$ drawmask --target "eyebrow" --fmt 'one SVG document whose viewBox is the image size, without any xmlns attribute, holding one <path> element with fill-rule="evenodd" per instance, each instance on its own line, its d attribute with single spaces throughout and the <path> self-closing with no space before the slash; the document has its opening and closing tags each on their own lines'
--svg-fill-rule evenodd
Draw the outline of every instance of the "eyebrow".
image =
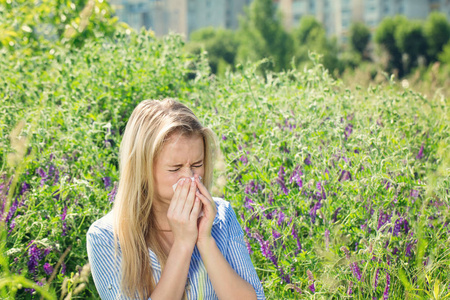
<svg viewBox="0 0 450 300">
<path fill-rule="evenodd" d="M 199 160 L 191 164 L 192 165 L 194 165 L 202 162 L 204 160 L 202 159 Z M 171 165 L 168 167 L 181 167 L 184 165 L 180 164 L 176 164 L 178 165 Z"/>
</svg>

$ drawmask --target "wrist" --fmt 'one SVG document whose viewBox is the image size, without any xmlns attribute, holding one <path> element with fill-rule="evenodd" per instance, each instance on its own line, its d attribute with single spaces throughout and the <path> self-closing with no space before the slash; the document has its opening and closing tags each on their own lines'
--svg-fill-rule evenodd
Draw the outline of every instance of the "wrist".
<svg viewBox="0 0 450 300">
<path fill-rule="evenodd" d="M 176 251 L 177 255 L 180 255 L 191 256 L 194 249 L 195 244 L 191 245 L 185 244 L 187 243 L 183 243 L 176 241 L 175 240 L 169 252 Z"/>
<path fill-rule="evenodd" d="M 215 246 L 216 246 L 216 243 L 213 237 L 211 235 L 209 238 L 205 238 L 197 241 L 197 247 L 201 255 L 205 252 L 211 249 Z"/>
</svg>

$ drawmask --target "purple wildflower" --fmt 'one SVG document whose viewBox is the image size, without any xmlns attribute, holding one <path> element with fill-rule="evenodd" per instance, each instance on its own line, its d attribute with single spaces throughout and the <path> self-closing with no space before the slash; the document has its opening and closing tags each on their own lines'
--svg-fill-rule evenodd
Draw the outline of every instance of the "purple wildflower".
<svg viewBox="0 0 450 300">
<path fill-rule="evenodd" d="M 413 190 L 415 189 L 411 190 L 410 195 L 412 198 L 417 198 L 419 195 L 419 191 L 417 190 Z"/>
<path fill-rule="evenodd" d="M 53 267 L 47 262 L 48 263 L 45 263 L 43 267 L 45 272 L 47 275 L 51 275 L 53 271 Z"/>
<path fill-rule="evenodd" d="M 347 292 L 347 295 L 352 295 L 353 291 L 352 289 L 353 285 L 353 282 L 351 281 L 350 280 Z"/>
<path fill-rule="evenodd" d="M 16 211 L 18 207 L 19 203 L 17 199 L 15 199 L 15 200 L 12 204 L 10 208 L 7 216 L 5 221 L 6 223 L 10 221 L 16 212 Z"/>
<path fill-rule="evenodd" d="M 282 224 L 285 220 L 285 215 L 281 209 L 280 210 L 278 216 L 278 220 L 277 222 L 278 226 L 281 226 Z"/>
<path fill-rule="evenodd" d="M 114 183 L 114 186 L 110 193 L 108 194 L 108 198 L 111 203 L 114 202 L 116 194 L 117 194 L 117 183 Z"/>
<path fill-rule="evenodd" d="M 268 196 L 268 201 L 270 205 L 273 205 L 274 200 L 273 196 L 273 192 L 270 192 Z"/>
<path fill-rule="evenodd" d="M 295 252 L 295 256 L 296 255 L 302 250 L 302 246 L 297 232 L 294 226 L 292 228 L 292 235 L 296 241 L 297 248 Z"/>
<path fill-rule="evenodd" d="M 355 277 L 358 281 L 361 281 L 361 277 L 362 278 L 360 270 L 358 265 L 357 262 L 354 262 L 350 264 L 351 269 Z"/>
<path fill-rule="evenodd" d="M 411 251 L 413 244 L 414 243 L 407 243 L 406 249 L 405 251 L 405 255 L 406 257 L 410 257 L 411 255 Z"/>
<path fill-rule="evenodd" d="M 51 248 L 46 248 L 45 250 L 44 248 L 43 258 L 44 258 L 51 252 Z"/>
<path fill-rule="evenodd" d="M 244 165 L 248 164 L 248 160 L 247 156 L 243 155 L 242 155 L 239 160 L 244 164 L 242 165 Z"/>
<path fill-rule="evenodd" d="M 321 199 L 319 199 L 312 207 L 310 210 L 309 214 L 311 218 L 311 223 L 314 224 L 315 222 L 316 217 L 317 213 L 317 210 L 321 208 L 322 206 Z"/>
<path fill-rule="evenodd" d="M 401 225 L 403 222 L 403 218 L 398 218 L 395 222 L 393 232 L 393 236 L 399 236 L 399 233 L 401 229 Z"/>
<path fill-rule="evenodd" d="M 338 180 L 341 182 L 344 181 L 348 180 L 352 180 L 352 176 L 350 172 L 349 171 L 343 170 L 341 173 L 341 174 Z"/>
<path fill-rule="evenodd" d="M 225 134 L 222 134 L 222 140 L 225 141 L 227 140 L 227 138 Z"/>
<path fill-rule="evenodd" d="M 281 235 L 277 230 L 273 229 L 272 231 L 272 235 L 274 239 L 275 240 L 276 240 L 281 237 Z"/>
<path fill-rule="evenodd" d="M 312 165 L 311 158 L 310 160 L 311 156 L 309 153 L 308 156 L 305 158 L 304 163 L 307 165 Z"/>
<path fill-rule="evenodd" d="M 254 211 L 254 209 L 252 205 L 250 204 L 254 204 L 254 200 L 253 202 L 249 197 L 246 196 L 244 200 L 244 207 L 248 209 L 249 210 Z"/>
<path fill-rule="evenodd" d="M 314 277 L 311 271 L 308 269 L 307 271 L 308 281 L 310 285 L 308 287 L 313 295 L 315 292 L 315 290 Z"/>
<path fill-rule="evenodd" d="M 67 215 L 67 207 L 65 204 L 63 211 L 64 212 L 60 215 L 61 217 L 62 222 L 63 220 L 63 225 L 62 236 L 66 236 L 67 234 L 67 221 L 65 220 Z"/>
<path fill-rule="evenodd" d="M 64 275 L 66 274 L 66 265 L 67 264 L 63 263 L 61 265 L 61 274 Z"/>
<path fill-rule="evenodd" d="M 109 189 L 109 188 L 111 185 L 111 178 L 107 176 L 108 177 L 104 177 L 102 178 L 104 185 L 105 189 Z"/>
<path fill-rule="evenodd" d="M 350 260 L 350 253 L 347 247 L 343 246 L 339 249 L 345 253 L 347 261 L 348 260 Z"/>
<path fill-rule="evenodd" d="M 36 272 L 36 268 L 38 265 L 41 258 L 40 257 L 41 253 L 40 251 L 35 244 L 32 244 L 28 250 L 29 259 L 27 263 L 28 269 L 30 273 L 34 273 Z"/>
<path fill-rule="evenodd" d="M 252 251 L 251 246 L 248 240 L 246 239 L 245 238 L 246 247 L 247 245 L 247 250 L 250 255 L 253 253 L 253 249 Z"/>
<path fill-rule="evenodd" d="M 29 190 L 30 186 L 30 185 L 25 182 L 23 182 L 21 188 L 20 195 L 23 195 Z"/>
<path fill-rule="evenodd" d="M 258 242 L 259 242 L 263 256 L 267 258 L 272 261 L 273 264 L 277 267 L 278 267 L 278 263 L 276 258 L 274 254 L 272 253 L 269 241 L 265 241 L 259 233 L 257 233 L 254 235 Z"/>
<path fill-rule="evenodd" d="M 302 188 L 303 184 L 301 177 L 303 174 L 301 170 L 300 171 L 300 166 L 297 166 L 294 170 L 289 180 L 290 185 L 291 184 L 295 181 L 299 187 L 300 188 Z"/>
<path fill-rule="evenodd" d="M 416 159 L 422 159 L 424 155 L 423 153 L 424 149 L 424 143 L 422 143 L 421 147 L 416 157 Z"/>
<path fill-rule="evenodd" d="M 43 186 L 47 180 L 48 177 L 46 173 L 42 168 L 38 168 L 37 172 L 40 177 L 41 177 L 40 186 L 40 187 L 44 187 Z"/>
<path fill-rule="evenodd" d="M 282 167 L 281 165 L 278 174 L 278 179 L 277 177 L 276 181 L 280 186 L 285 195 L 287 195 L 289 194 L 289 190 L 287 188 L 285 184 L 285 178 L 284 180 L 285 173 L 283 165 Z"/>
<path fill-rule="evenodd" d="M 383 295 L 383 300 L 387 300 L 389 296 L 390 282 L 391 284 L 390 280 L 390 276 L 389 273 L 386 273 L 386 285 Z"/>
<path fill-rule="evenodd" d="M 405 234 L 408 234 L 409 230 L 409 224 L 407 220 L 405 219 L 404 218 L 403 226 Z"/>
<path fill-rule="evenodd" d="M 380 269 L 377 269 L 375 276 L 374 285 L 374 287 L 375 291 L 378 285 L 378 283 L 379 277 Z"/>
<path fill-rule="evenodd" d="M 345 140 L 347 140 L 350 135 L 353 131 L 353 124 L 350 123 L 345 127 L 344 132 Z"/>
<path fill-rule="evenodd" d="M 338 207 L 335 211 L 333 215 L 333 222 L 334 224 L 337 220 L 337 216 L 339 212 L 342 208 L 340 207 Z"/>
<path fill-rule="evenodd" d="M 378 230 L 384 225 L 390 221 L 390 215 L 386 213 L 383 213 L 382 209 L 381 211 L 380 209 L 380 214 L 379 216 L 377 230 Z"/>
</svg>

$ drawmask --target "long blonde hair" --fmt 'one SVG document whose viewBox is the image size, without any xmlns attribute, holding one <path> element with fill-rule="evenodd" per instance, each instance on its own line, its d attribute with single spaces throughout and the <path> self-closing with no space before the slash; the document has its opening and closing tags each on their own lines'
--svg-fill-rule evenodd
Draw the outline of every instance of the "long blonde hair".
<svg viewBox="0 0 450 300">
<path fill-rule="evenodd" d="M 192 111 L 183 104 L 171 99 L 159 100 L 144 100 L 135 108 L 128 121 L 120 147 L 120 177 L 117 194 L 115 198 L 113 210 L 114 214 L 114 237 L 121 250 L 121 290 L 129 297 L 137 297 L 141 299 L 148 299 L 155 288 L 156 283 L 152 273 L 149 252 L 149 248 L 156 254 L 163 270 L 168 257 L 162 247 L 162 240 L 158 232 L 158 225 L 154 216 L 153 202 L 155 193 L 153 174 L 154 163 L 170 135 L 176 132 L 187 135 L 199 134 L 203 137 L 204 145 L 204 172 L 203 182 L 206 188 L 210 191 L 213 178 L 213 163 L 216 150 L 216 138 L 212 130 L 202 125 Z"/>
</svg>

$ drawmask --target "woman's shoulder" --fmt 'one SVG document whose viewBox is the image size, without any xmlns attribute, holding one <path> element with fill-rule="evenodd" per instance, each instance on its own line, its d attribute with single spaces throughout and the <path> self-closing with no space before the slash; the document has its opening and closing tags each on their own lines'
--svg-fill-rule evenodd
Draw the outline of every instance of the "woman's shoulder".
<svg viewBox="0 0 450 300">
<path fill-rule="evenodd" d="M 99 219 L 92 223 L 87 232 L 87 236 L 88 240 L 94 240 L 98 241 L 100 240 L 104 243 L 112 243 L 114 239 L 113 228 L 113 215 L 112 210 L 105 215 Z"/>
</svg>

